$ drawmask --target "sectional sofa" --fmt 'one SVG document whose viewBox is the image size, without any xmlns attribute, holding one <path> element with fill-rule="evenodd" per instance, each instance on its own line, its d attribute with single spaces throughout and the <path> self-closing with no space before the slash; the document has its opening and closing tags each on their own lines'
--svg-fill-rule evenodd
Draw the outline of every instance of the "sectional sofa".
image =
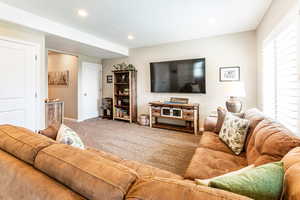
<svg viewBox="0 0 300 200">
<path fill-rule="evenodd" d="M 31 132 L 23 128 L 7 125 L 0 125 L 0 199 L 11 200 L 59 200 L 84 199 L 107 200 L 215 200 L 227 199 L 242 200 L 250 198 L 218 189 L 195 185 L 194 178 L 208 178 L 223 174 L 243 167 L 249 164 L 259 165 L 279 160 L 283 160 L 285 168 L 285 191 L 286 199 L 300 199 L 300 192 L 298 188 L 300 181 L 300 148 L 294 148 L 300 146 L 300 140 L 292 135 L 288 130 L 281 125 L 266 118 L 257 110 L 250 110 L 245 113 L 245 117 L 251 121 L 251 126 L 245 152 L 240 156 L 236 156 L 222 143 L 218 139 L 217 133 L 213 132 L 216 119 L 207 119 L 204 132 L 197 149 L 184 177 L 134 161 L 123 159 L 117 156 L 96 149 L 90 148 L 83 150 L 62 144 L 58 144 L 55 140 Z"/>
</svg>

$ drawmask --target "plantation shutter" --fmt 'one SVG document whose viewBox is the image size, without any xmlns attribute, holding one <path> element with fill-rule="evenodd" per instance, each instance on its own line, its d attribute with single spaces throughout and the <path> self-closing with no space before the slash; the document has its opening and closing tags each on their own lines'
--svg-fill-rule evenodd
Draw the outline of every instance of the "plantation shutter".
<svg viewBox="0 0 300 200">
<path fill-rule="evenodd" d="M 297 23 L 292 23 L 283 29 L 274 37 L 266 42 L 265 43 L 263 49 L 263 89 L 264 93 L 263 102 L 263 109 L 270 117 L 274 118 L 283 124 L 292 131 L 297 134 L 299 134 L 300 109 L 300 84 L 297 67 Z"/>
</svg>

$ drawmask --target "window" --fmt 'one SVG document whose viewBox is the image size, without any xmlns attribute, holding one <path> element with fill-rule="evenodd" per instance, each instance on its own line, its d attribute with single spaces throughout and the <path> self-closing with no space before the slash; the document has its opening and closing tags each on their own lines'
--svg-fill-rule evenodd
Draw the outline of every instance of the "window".
<svg viewBox="0 0 300 200">
<path fill-rule="evenodd" d="M 300 117 L 300 82 L 297 67 L 297 23 L 295 22 L 287 25 L 266 41 L 263 45 L 263 110 L 266 114 L 280 122 L 296 134 L 299 134 L 300 129 L 299 125 Z"/>
</svg>

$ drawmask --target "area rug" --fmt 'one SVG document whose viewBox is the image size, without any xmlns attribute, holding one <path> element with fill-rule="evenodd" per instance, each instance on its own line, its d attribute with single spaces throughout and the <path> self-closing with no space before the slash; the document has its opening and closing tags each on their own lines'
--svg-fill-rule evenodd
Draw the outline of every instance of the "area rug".
<svg viewBox="0 0 300 200">
<path fill-rule="evenodd" d="M 151 128 L 125 122 L 102 119 L 94 119 L 81 122 L 76 122 L 65 120 L 65 124 L 75 130 L 79 135 L 87 147 L 90 146 L 119 156 L 125 159 L 133 160 L 169 171 L 181 175 L 183 175 L 193 155 L 199 141 L 200 137 L 192 134 L 159 129 Z"/>
</svg>

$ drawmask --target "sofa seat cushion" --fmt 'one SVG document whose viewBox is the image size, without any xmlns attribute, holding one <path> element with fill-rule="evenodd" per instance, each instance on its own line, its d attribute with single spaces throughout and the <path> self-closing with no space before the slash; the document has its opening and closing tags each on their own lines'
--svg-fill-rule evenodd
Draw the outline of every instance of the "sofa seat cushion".
<svg viewBox="0 0 300 200">
<path fill-rule="evenodd" d="M 84 198 L 45 174 L 36 169 L 32 166 L 1 150 L 0 151 L 0 186 L 0 199 L 3 200 L 82 200 L 86 198 Z"/>
<path fill-rule="evenodd" d="M 123 200 L 128 190 L 137 178 L 137 174 L 132 170 L 115 162 L 108 160 L 100 156 L 93 154 L 81 149 L 62 144 L 55 144 L 39 152 L 36 158 L 34 165 L 36 168 L 40 170 L 64 184 L 88 199 L 99 200 Z"/>
<path fill-rule="evenodd" d="M 198 186 L 195 184 L 188 181 L 182 180 L 170 179 L 153 177 L 153 178 L 138 179 L 134 185 L 130 190 L 126 196 L 126 200 L 230 200 L 247 200 L 251 198 L 242 196 L 222 190 L 212 188 L 203 186 Z"/>
<path fill-rule="evenodd" d="M 235 155 L 213 150 L 207 148 L 199 147 L 196 151 L 188 167 L 184 176 L 185 178 L 193 180 L 196 179 L 206 179 L 222 175 L 227 173 L 233 171 L 240 169 L 247 166 L 247 161 L 244 154 L 237 156 Z"/>
<path fill-rule="evenodd" d="M 56 143 L 55 141 L 51 139 L 41 135 L 33 133 L 33 132 L 24 128 L 8 125 L 1 125 L 0 128 L 0 149 L 1 149 L 28 163 L 33 164 L 36 156 L 38 152 L 42 149 L 51 145 L 52 144 Z"/>
<path fill-rule="evenodd" d="M 249 164 L 255 164 L 256 166 L 268 163 L 269 162 L 279 161 L 292 149 L 300 146 L 300 139 L 292 135 L 292 133 L 282 125 L 269 119 L 265 119 L 260 123 L 256 127 L 250 140 L 249 141 L 247 153 L 247 159 Z"/>
<path fill-rule="evenodd" d="M 120 163 L 127 167 L 136 171 L 140 178 L 143 177 L 157 177 L 168 178 L 179 179 L 183 179 L 183 177 L 167 171 L 157 168 L 144 164 L 140 163 L 136 161 L 126 160 L 124 160 Z"/>
<path fill-rule="evenodd" d="M 207 148 L 213 150 L 219 151 L 231 154 L 234 154 L 231 150 L 225 143 L 220 140 L 219 135 L 213 132 L 209 132 L 205 131 L 207 132 L 203 132 L 199 143 L 199 147 Z"/>
</svg>

